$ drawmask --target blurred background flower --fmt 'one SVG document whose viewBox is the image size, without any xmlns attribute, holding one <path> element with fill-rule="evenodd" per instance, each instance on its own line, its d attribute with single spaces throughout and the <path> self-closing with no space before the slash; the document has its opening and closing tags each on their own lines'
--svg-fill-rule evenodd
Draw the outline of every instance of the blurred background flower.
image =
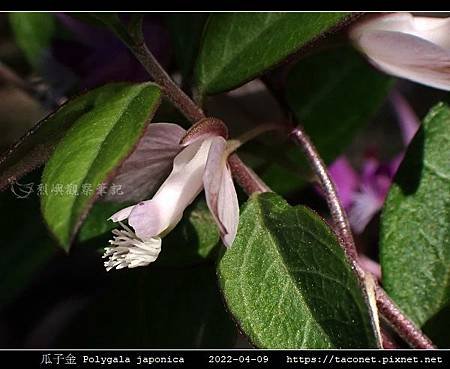
<svg viewBox="0 0 450 369">
<path fill-rule="evenodd" d="M 403 157 L 405 151 L 417 130 L 420 124 L 419 120 L 409 104 L 399 92 L 394 90 L 390 96 L 390 102 L 396 115 L 404 145 L 403 149 L 393 159 L 386 161 L 382 161 L 379 157 L 379 147 L 371 147 L 364 152 L 362 164 L 358 172 L 354 169 L 345 155 L 338 158 L 329 168 L 330 173 L 335 182 L 337 189 L 343 205 L 348 213 L 351 226 L 354 231 L 358 233 L 363 232 L 367 225 L 382 207 L 392 181 Z"/>
</svg>

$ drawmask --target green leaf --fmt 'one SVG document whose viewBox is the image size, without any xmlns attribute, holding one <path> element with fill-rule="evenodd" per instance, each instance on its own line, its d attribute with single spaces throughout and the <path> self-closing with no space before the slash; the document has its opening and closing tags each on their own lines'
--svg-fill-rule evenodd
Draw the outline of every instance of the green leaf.
<svg viewBox="0 0 450 369">
<path fill-rule="evenodd" d="M 12 301 L 32 280 L 35 275 L 49 260 L 53 256 L 55 248 L 54 242 L 49 237 L 40 215 L 38 198 L 31 192 L 28 197 L 18 198 L 14 192 L 21 196 L 26 196 L 29 184 L 35 192 L 37 185 L 37 176 L 32 177 L 28 176 L 19 184 L 13 185 L 12 191 L 0 193 L 0 202 L 2 210 L 0 214 L 0 220 L 3 230 L 0 236 L 0 249 L 2 257 L 0 259 L 0 309 Z"/>
<path fill-rule="evenodd" d="M 370 67 L 356 51 L 347 47 L 339 47 L 315 54 L 298 62 L 287 77 L 287 85 L 286 94 L 287 100 L 297 119 L 302 124 L 326 162 L 332 161 L 350 144 L 355 135 L 368 121 L 381 105 L 387 94 L 391 85 L 391 79 Z"/>
<path fill-rule="evenodd" d="M 0 157 L 0 189 L 3 189 L 13 181 L 20 178 L 25 174 L 41 165 L 48 159 L 60 140 L 69 129 L 78 119 L 95 111 L 100 107 L 104 110 L 110 99 L 114 99 L 130 86 L 124 83 L 118 83 L 116 84 L 111 84 L 97 88 L 70 100 L 56 111 L 38 123 L 20 140 L 8 151 Z"/>
<path fill-rule="evenodd" d="M 74 319 L 55 343 L 54 347 L 79 348 L 87 347 L 96 348 L 122 348 L 126 347 L 145 348 L 232 348 L 237 336 L 236 326 L 225 311 L 216 282 L 214 268 L 209 265 L 192 268 L 173 269 L 169 268 L 159 269 L 153 266 L 122 271 L 117 271 L 109 273 L 110 285 L 106 292 L 102 293 Z"/>
<path fill-rule="evenodd" d="M 228 90 L 250 80 L 317 39 L 332 28 L 345 21 L 348 13 L 217 13 L 210 16 L 206 26 L 202 45 L 196 65 L 196 81 L 201 94 L 213 94 Z"/>
<path fill-rule="evenodd" d="M 94 108 L 79 116 L 76 121 L 59 143 L 45 168 L 43 176 L 43 183 L 48 187 L 48 193 L 43 195 L 41 203 L 43 215 L 51 231 L 64 249 L 68 250 L 71 242 L 81 223 L 96 197 L 96 189 L 110 181 L 115 169 L 123 162 L 133 149 L 153 115 L 159 104 L 161 92 L 156 85 L 149 83 L 131 85 L 127 84 L 117 85 L 110 85 L 106 95 L 96 96 L 97 103 Z M 103 103 L 97 102 L 100 97 Z M 109 95 L 105 101 L 104 96 Z"/>
<path fill-rule="evenodd" d="M 432 109 L 425 119 L 423 125 L 411 143 L 388 195 L 381 219 L 381 262 L 383 274 L 383 283 L 387 292 L 407 315 L 415 322 L 421 326 L 450 304 L 450 139 L 450 109 L 448 105 L 441 103 Z"/>
<path fill-rule="evenodd" d="M 204 13 L 169 13 L 167 16 L 167 24 L 169 28 L 178 66 L 185 79 L 189 80 L 196 57 L 199 50 L 201 37 L 204 26 L 207 19 L 208 15 Z"/>
<path fill-rule="evenodd" d="M 29 13 L 23 12 L 21 13 L 13 12 L 9 14 L 9 19 L 17 44 L 21 48 L 30 64 L 38 70 L 42 65 L 44 53 L 48 51 L 55 29 L 55 20 L 53 15 L 48 13 Z"/>
<path fill-rule="evenodd" d="M 333 232 L 315 213 L 302 206 L 292 207 L 276 194 L 268 193 L 252 197 L 241 214 L 240 224 L 237 237 L 231 248 L 226 251 L 219 265 L 219 279 L 229 309 L 252 342 L 262 348 L 368 348 L 377 346 L 367 305 L 359 282 Z"/>
<path fill-rule="evenodd" d="M 118 224 L 108 220 L 114 213 L 132 204 L 128 204 L 111 202 L 102 202 L 100 201 L 95 203 L 81 226 L 78 236 L 78 242 L 92 242 L 94 247 L 103 248 L 107 245 L 107 240 L 112 238 L 110 232 L 115 228 L 117 228 Z"/>
</svg>

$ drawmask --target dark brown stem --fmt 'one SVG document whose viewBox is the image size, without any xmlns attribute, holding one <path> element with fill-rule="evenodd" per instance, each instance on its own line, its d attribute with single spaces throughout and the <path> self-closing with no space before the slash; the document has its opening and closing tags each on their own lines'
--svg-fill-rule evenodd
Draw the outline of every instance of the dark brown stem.
<svg viewBox="0 0 450 369">
<path fill-rule="evenodd" d="M 328 172 L 326 167 L 317 150 L 300 125 L 291 131 L 290 135 L 295 142 L 302 148 L 312 168 L 314 173 L 318 179 L 324 192 L 336 229 L 338 235 L 341 239 L 342 243 L 349 258 L 355 263 L 357 259 L 357 253 L 355 245 L 348 220 L 345 212 L 337 194 L 335 186 L 331 177 Z"/>
<path fill-rule="evenodd" d="M 204 112 L 188 95 L 184 93 L 179 86 L 175 84 L 171 78 L 158 62 L 146 45 L 140 32 L 134 33 L 135 41 L 131 43 L 127 40 L 122 38 L 120 34 L 117 34 L 141 63 L 153 79 L 162 87 L 165 94 L 170 100 L 191 123 L 197 122 L 205 117 Z M 256 192 L 266 192 L 270 190 L 264 182 L 258 177 L 256 173 L 244 164 L 236 154 L 231 154 L 228 160 L 233 176 L 246 193 L 249 195 Z"/>
<path fill-rule="evenodd" d="M 260 179 L 255 172 L 244 164 L 238 156 L 237 154 L 231 154 L 228 160 L 229 165 L 231 170 L 236 181 L 247 194 L 250 195 L 253 193 L 267 192 L 271 191 L 269 187 Z"/>
<path fill-rule="evenodd" d="M 375 290 L 378 309 L 389 325 L 410 345 L 415 348 L 422 349 L 435 349 L 435 347 L 429 338 L 410 320 L 403 314 L 382 288 L 377 286 Z"/>
<path fill-rule="evenodd" d="M 328 172 L 326 167 L 317 150 L 300 125 L 291 131 L 290 135 L 295 142 L 302 148 L 315 174 L 318 178 L 325 195 L 332 217 L 337 229 L 337 233 L 342 242 L 343 247 L 353 267 L 359 278 L 363 281 L 365 273 L 363 269 L 358 262 L 358 256 L 346 213 L 338 197 L 334 183 Z M 435 347 L 426 335 L 409 320 L 397 307 L 381 287 L 377 286 L 375 295 L 378 309 L 381 314 L 385 319 L 408 344 L 415 348 L 424 348 L 431 349 Z"/>
<path fill-rule="evenodd" d="M 136 46 L 130 48 L 136 57 L 146 69 L 153 78 L 163 89 L 165 93 L 170 99 L 171 101 L 188 120 L 192 122 L 196 122 L 205 117 L 202 109 L 193 102 L 188 95 L 183 92 L 173 81 L 163 68 L 161 67 L 156 59 L 147 47 L 145 43 L 139 42 Z"/>
</svg>

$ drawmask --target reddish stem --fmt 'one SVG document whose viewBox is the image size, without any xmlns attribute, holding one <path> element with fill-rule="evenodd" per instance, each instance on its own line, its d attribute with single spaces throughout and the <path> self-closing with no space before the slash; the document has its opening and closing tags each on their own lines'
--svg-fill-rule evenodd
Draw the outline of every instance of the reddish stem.
<svg viewBox="0 0 450 369">
<path fill-rule="evenodd" d="M 264 192 L 270 192 L 270 189 L 253 170 L 245 165 L 238 156 L 237 154 L 233 154 L 228 158 L 228 162 L 231 170 L 236 181 L 247 194 L 250 195 L 253 193 Z"/>
<path fill-rule="evenodd" d="M 382 344 L 383 348 L 386 349 L 395 349 L 399 348 L 398 346 L 387 331 L 383 328 L 381 328 Z"/>
<path fill-rule="evenodd" d="M 435 349 L 435 347 L 430 339 L 410 320 L 404 315 L 381 287 L 377 286 L 375 290 L 378 309 L 385 319 L 406 342 L 415 348 L 422 349 Z"/>
<path fill-rule="evenodd" d="M 353 267 L 359 278 L 363 281 L 365 272 L 358 262 L 358 256 L 346 213 L 338 197 L 335 186 L 331 177 L 328 172 L 326 167 L 317 150 L 300 125 L 292 130 L 290 135 L 295 142 L 301 146 L 315 174 L 318 178 L 325 195 L 332 217 L 337 229 L 337 233 L 342 242 L 341 243 Z M 429 338 L 404 315 L 381 287 L 377 286 L 375 295 L 378 308 L 381 314 L 385 319 L 409 345 L 415 348 L 425 348 L 430 349 L 435 348 Z"/>
<path fill-rule="evenodd" d="M 346 214 L 338 196 L 337 193 L 334 182 L 328 172 L 326 167 L 317 150 L 301 126 L 298 126 L 291 131 L 290 135 L 295 142 L 302 148 L 308 160 L 326 195 L 326 200 L 336 227 L 338 236 L 340 237 L 345 250 L 350 260 L 356 263 L 357 257 L 357 252 Z"/>
<path fill-rule="evenodd" d="M 136 57 L 152 77 L 163 89 L 165 94 L 186 118 L 193 123 L 194 123 L 206 117 L 205 116 L 201 108 L 194 103 L 187 94 L 179 88 L 167 73 L 160 65 L 143 41 L 139 41 L 135 46 L 128 45 Z"/>
</svg>

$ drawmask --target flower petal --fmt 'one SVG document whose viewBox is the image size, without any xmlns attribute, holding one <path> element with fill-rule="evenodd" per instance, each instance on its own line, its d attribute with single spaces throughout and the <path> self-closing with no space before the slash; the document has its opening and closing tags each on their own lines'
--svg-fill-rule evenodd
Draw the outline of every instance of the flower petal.
<svg viewBox="0 0 450 369">
<path fill-rule="evenodd" d="M 372 219 L 377 212 L 382 208 L 383 202 L 375 191 L 374 187 L 363 185 L 359 191 L 355 192 L 353 205 L 349 212 L 349 221 L 353 229 L 357 234 L 362 233 L 368 224 Z"/>
<path fill-rule="evenodd" d="M 111 216 L 108 220 L 112 220 L 114 222 L 119 222 L 124 220 L 128 218 L 132 210 L 135 206 L 136 205 L 133 205 L 122 209 Z"/>
<path fill-rule="evenodd" d="M 450 49 L 450 18 L 422 17 L 416 17 L 409 13 L 394 13 L 376 17 L 358 23 L 351 29 L 351 38 L 357 39 L 366 32 L 373 31 L 390 31 L 413 35 L 426 40 L 439 46 L 445 49 Z"/>
<path fill-rule="evenodd" d="M 222 177 L 222 183 L 219 194 L 218 203 L 218 216 L 226 231 L 222 238 L 224 245 L 228 247 L 231 246 L 236 236 L 239 222 L 239 204 L 230 169 L 226 164 Z"/>
<path fill-rule="evenodd" d="M 152 200 L 148 200 L 139 203 L 134 206 L 132 210 L 128 219 L 128 223 L 134 230 L 137 236 L 138 237 L 145 241 L 150 239 L 156 236 L 160 233 L 159 230 L 163 227 L 164 221 L 162 212 L 157 204 Z"/>
<path fill-rule="evenodd" d="M 202 179 L 205 168 L 208 153 L 211 142 L 211 138 L 202 142 L 198 141 L 188 146 L 179 153 L 174 160 L 173 169 L 169 176 L 152 199 L 141 203 L 135 206 L 129 217 L 129 223 L 134 229 L 137 236 L 145 240 L 170 231 L 180 220 L 186 207 L 192 202 L 202 189 Z"/>
<path fill-rule="evenodd" d="M 394 110 L 396 114 L 405 147 L 407 147 L 411 141 L 418 130 L 420 125 L 420 121 L 418 117 L 414 111 L 411 106 L 405 98 L 400 92 L 394 90 L 391 94 L 391 100 Z"/>
<path fill-rule="evenodd" d="M 210 148 L 203 178 L 204 187 L 207 204 L 212 214 L 215 219 L 221 233 L 225 235 L 226 230 L 219 218 L 218 209 L 218 202 L 220 190 L 223 181 L 224 169 L 226 166 L 226 159 L 225 155 L 226 143 L 225 139 L 215 138 Z"/>
<path fill-rule="evenodd" d="M 357 173 L 352 167 L 350 163 L 345 156 L 341 156 L 332 163 L 329 168 L 329 172 L 336 186 L 337 191 L 341 201 L 345 209 L 349 209 L 352 203 L 353 199 L 353 194 L 356 190 L 359 184 L 360 179 Z"/>
<path fill-rule="evenodd" d="M 203 179 L 205 194 L 208 206 L 219 228 L 223 241 L 226 246 L 230 246 L 234 240 L 237 231 L 239 218 L 239 204 L 231 173 L 227 163 L 227 158 L 225 154 L 226 146 L 226 141 L 220 137 L 215 137 L 211 146 L 209 152 Z"/>
<path fill-rule="evenodd" d="M 450 18 L 419 17 L 413 17 L 412 24 L 412 29 L 411 34 L 413 34 L 431 42 L 441 47 L 446 49 L 450 49 Z"/>
<path fill-rule="evenodd" d="M 112 180 L 112 184 L 117 190 L 111 187 L 104 199 L 107 201 L 121 201 L 119 202 L 132 201 L 137 202 L 151 195 L 163 181 L 167 176 L 172 168 L 173 159 L 180 151 L 182 147 L 179 143 L 181 138 L 185 135 L 186 131 L 181 127 L 175 124 L 169 123 L 152 123 L 148 127 L 144 135 L 140 140 L 135 150 L 123 163 L 114 179 Z"/>
<path fill-rule="evenodd" d="M 398 32 L 384 31 L 370 31 L 362 34 L 358 41 L 358 45 L 363 51 L 377 67 L 389 74 L 424 84 L 429 86 L 446 90 L 450 90 L 450 51 L 428 41 L 413 35 Z"/>
</svg>

